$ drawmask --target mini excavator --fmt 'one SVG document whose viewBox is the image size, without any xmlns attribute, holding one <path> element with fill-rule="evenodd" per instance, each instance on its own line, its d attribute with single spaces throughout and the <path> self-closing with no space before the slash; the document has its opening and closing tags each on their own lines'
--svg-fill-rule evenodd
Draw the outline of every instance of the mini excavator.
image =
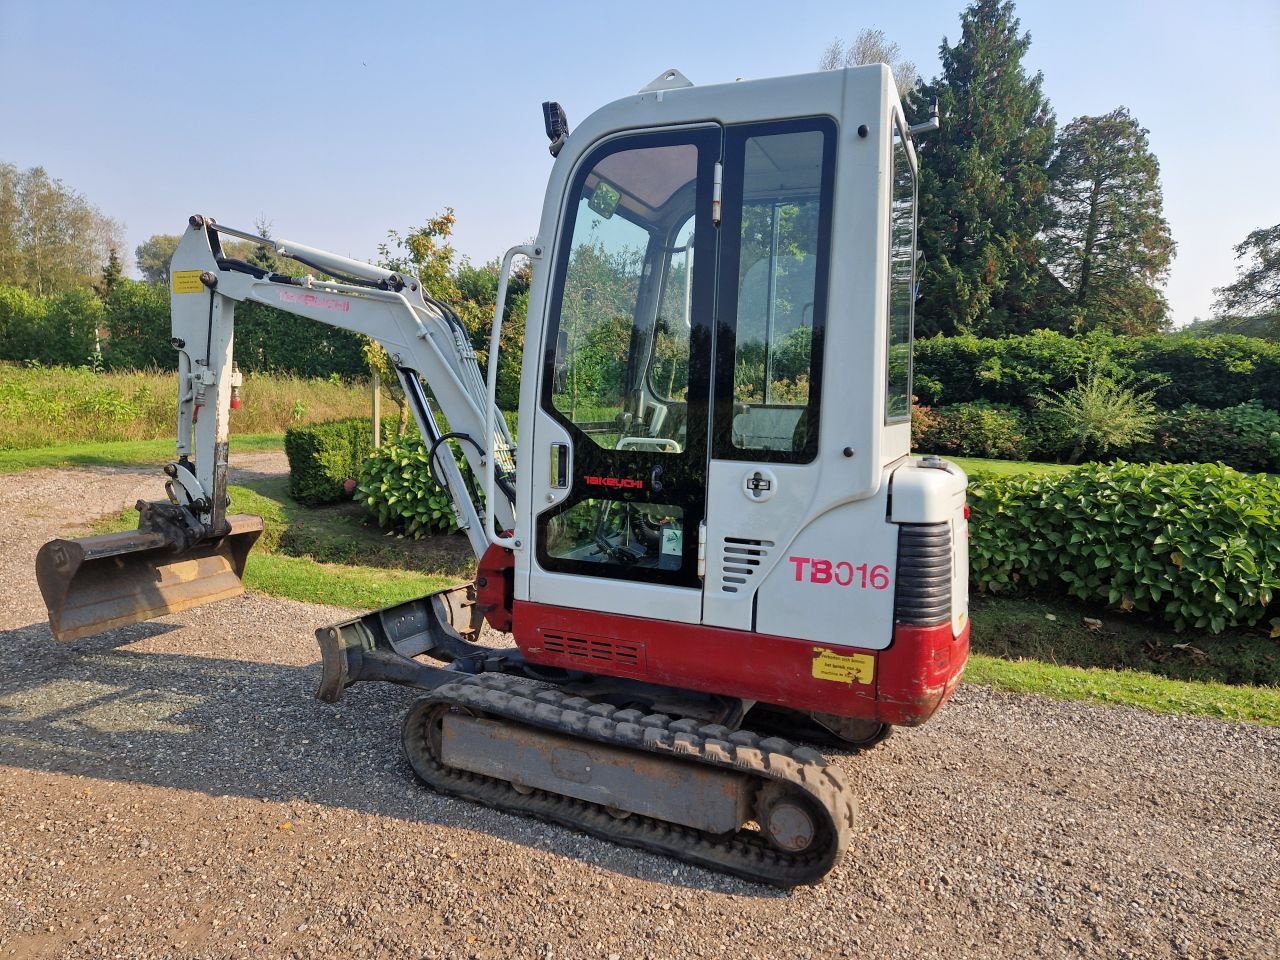
<svg viewBox="0 0 1280 960">
<path fill-rule="evenodd" d="M 910 456 L 911 359 L 916 273 L 916 135 L 938 122 L 908 126 L 889 69 L 882 65 L 701 87 L 674 70 L 593 114 L 572 132 L 558 103 L 542 104 L 553 163 L 537 238 L 504 256 L 485 372 L 457 315 L 410 275 L 192 216 L 171 263 L 172 341 L 178 364 L 177 458 L 166 466 L 168 500 L 140 503 L 137 531 L 46 543 L 36 561 L 54 636 L 67 640 L 236 595 L 261 520 L 227 513 L 228 419 L 243 383 L 233 358 L 235 305 L 255 302 L 368 336 L 386 349 L 460 527 L 479 558 L 475 581 L 319 629 L 322 701 L 337 702 L 358 681 L 390 681 L 422 692 L 403 721 L 403 745 L 414 774 L 434 789 L 784 888 L 818 881 L 837 863 L 861 821 L 845 775 L 813 747 L 868 748 L 897 726 L 924 723 L 955 690 L 968 653 L 966 475 L 941 458 Z M 517 256 L 533 264 L 518 414 L 518 448 L 495 401 L 505 291 Z M 227 256 L 224 238 L 264 245 L 316 272 L 298 278 Z M 505 647 L 486 640 L 485 624 L 515 641 Z"/>
</svg>

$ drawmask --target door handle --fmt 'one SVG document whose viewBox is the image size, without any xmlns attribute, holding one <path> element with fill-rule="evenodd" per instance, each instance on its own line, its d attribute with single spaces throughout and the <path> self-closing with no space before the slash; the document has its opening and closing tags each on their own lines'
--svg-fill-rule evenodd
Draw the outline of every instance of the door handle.
<svg viewBox="0 0 1280 960">
<path fill-rule="evenodd" d="M 661 479 L 664 472 L 662 465 L 655 465 L 652 469 L 650 479 L 650 488 L 652 493 L 661 493 L 664 489 L 664 485 Z"/>
<path fill-rule="evenodd" d="M 553 443 L 551 447 L 550 468 L 550 487 L 557 489 L 565 489 L 569 486 L 568 469 L 568 445 L 564 443 Z"/>
</svg>

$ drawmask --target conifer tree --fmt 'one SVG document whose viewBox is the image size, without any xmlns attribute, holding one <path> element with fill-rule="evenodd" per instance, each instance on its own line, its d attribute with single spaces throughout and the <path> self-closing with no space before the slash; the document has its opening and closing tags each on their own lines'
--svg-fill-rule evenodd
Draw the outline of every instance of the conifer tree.
<svg viewBox="0 0 1280 960">
<path fill-rule="evenodd" d="M 961 39 L 953 46 L 944 38 L 940 50 L 943 74 L 911 97 L 910 111 L 916 121 L 925 119 L 935 99 L 942 117 L 942 129 L 919 141 L 921 158 L 919 244 L 925 258 L 916 323 L 917 335 L 967 333 L 993 337 L 1039 327 L 1049 304 L 1060 294 L 1042 262 L 1043 246 L 1040 235 L 1050 216 L 1047 166 L 1053 149 L 1054 115 L 1041 90 L 1042 75 L 1028 76 L 1021 62 L 1030 45 L 1030 34 L 1021 34 L 1010 0 L 976 0 L 961 15 Z"/>
<path fill-rule="evenodd" d="M 1046 235 L 1048 261 L 1054 274 L 1070 292 L 1064 311 L 1070 329 L 1079 332 L 1100 328 L 1127 334 L 1156 333 L 1167 324 L 1167 303 L 1161 288 L 1176 248 L 1163 215 L 1158 161 L 1150 151 L 1146 132 L 1123 106 L 1103 116 L 1076 118 L 1061 132 L 1049 170 L 1054 219 Z"/>
</svg>

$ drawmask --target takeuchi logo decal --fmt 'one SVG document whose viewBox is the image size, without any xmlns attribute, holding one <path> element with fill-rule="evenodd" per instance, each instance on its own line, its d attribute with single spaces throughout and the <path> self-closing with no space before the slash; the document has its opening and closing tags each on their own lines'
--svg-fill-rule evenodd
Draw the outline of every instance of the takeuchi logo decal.
<svg viewBox="0 0 1280 960">
<path fill-rule="evenodd" d="M 289 290 L 281 290 L 278 297 L 281 302 L 306 306 L 337 312 L 349 312 L 352 307 L 349 300 L 314 294 L 297 292 Z"/>
<path fill-rule="evenodd" d="M 599 486 L 613 489 L 636 490 L 643 490 L 645 486 L 644 480 L 601 476 L 586 475 L 582 478 L 586 484 L 592 486 Z"/>
</svg>

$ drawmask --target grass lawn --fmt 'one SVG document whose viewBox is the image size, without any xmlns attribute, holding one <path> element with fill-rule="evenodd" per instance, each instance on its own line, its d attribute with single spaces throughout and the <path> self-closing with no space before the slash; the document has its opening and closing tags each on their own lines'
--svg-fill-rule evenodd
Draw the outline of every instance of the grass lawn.
<svg viewBox="0 0 1280 960">
<path fill-rule="evenodd" d="M 1011 661 L 973 653 L 966 668 L 965 682 L 983 684 L 1003 691 L 1038 694 L 1057 699 L 1084 700 L 1110 705 L 1136 707 L 1160 713 L 1208 716 L 1226 720 L 1280 726 L 1280 688 L 1180 681 L 1131 670 L 1065 667 L 1033 660 Z"/>
<path fill-rule="evenodd" d="M 87 443 L 83 442 L 17 450 L 0 450 L 0 473 L 10 473 L 36 469 L 72 466 L 116 466 L 142 464 L 160 465 L 175 458 L 175 441 L 170 439 L 156 440 L 134 440 Z M 230 449 L 236 452 L 251 452 L 283 449 L 283 434 L 249 434 L 231 436 Z"/>
<path fill-rule="evenodd" d="M 1048 475 L 1068 472 L 1075 468 L 1069 465 L 959 457 L 946 457 L 946 459 L 957 464 L 969 475 L 984 474 L 1002 476 L 1027 474 Z"/>
</svg>

